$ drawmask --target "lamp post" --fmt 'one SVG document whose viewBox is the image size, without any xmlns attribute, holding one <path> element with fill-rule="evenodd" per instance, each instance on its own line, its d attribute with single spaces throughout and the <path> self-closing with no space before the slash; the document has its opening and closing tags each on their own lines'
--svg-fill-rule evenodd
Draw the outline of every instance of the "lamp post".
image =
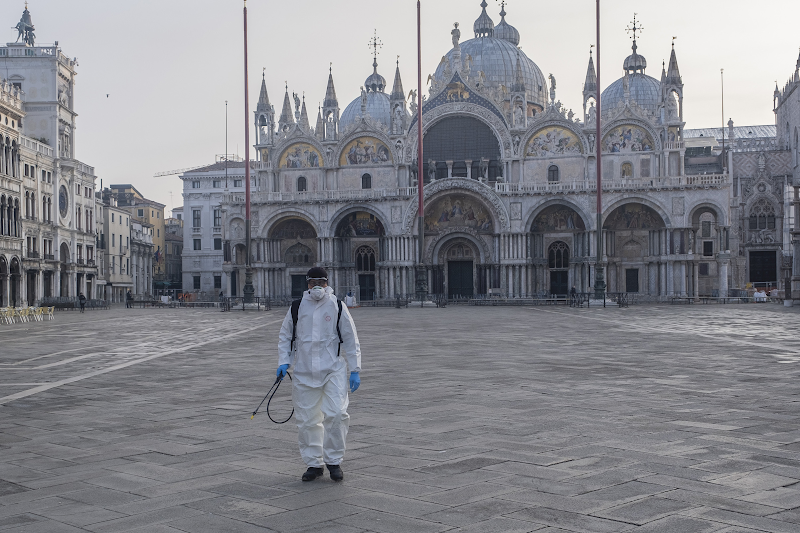
<svg viewBox="0 0 800 533">
<path fill-rule="evenodd" d="M 600 0 L 596 0 L 597 41 L 596 45 L 597 51 L 597 90 L 596 147 L 596 175 L 597 203 L 596 207 L 597 211 L 597 227 L 595 281 L 595 299 L 604 299 L 606 287 L 604 272 L 603 259 L 603 241 L 602 228 L 603 224 L 602 207 L 602 173 L 601 158 L 602 154 L 601 131 L 601 84 L 600 73 L 601 67 L 600 40 Z"/>
<path fill-rule="evenodd" d="M 421 1 L 417 0 L 418 57 L 418 93 L 419 97 L 418 108 L 418 162 L 417 174 L 418 198 L 418 259 L 415 276 L 416 280 L 416 291 L 417 295 L 423 307 L 428 290 L 427 272 L 424 262 L 424 196 L 423 192 L 424 186 L 423 163 L 423 130 L 422 121 L 423 105 L 422 82 L 421 51 Z"/>
<path fill-rule="evenodd" d="M 245 303 L 252 303 L 255 291 L 253 284 L 253 275 L 251 263 L 251 207 L 250 203 L 251 187 L 249 149 L 249 102 L 248 79 L 247 31 L 247 13 L 246 0 L 244 0 L 244 84 L 245 93 L 244 95 L 245 109 L 245 170 L 246 192 L 246 266 L 245 283 L 243 289 L 244 299 Z"/>
</svg>

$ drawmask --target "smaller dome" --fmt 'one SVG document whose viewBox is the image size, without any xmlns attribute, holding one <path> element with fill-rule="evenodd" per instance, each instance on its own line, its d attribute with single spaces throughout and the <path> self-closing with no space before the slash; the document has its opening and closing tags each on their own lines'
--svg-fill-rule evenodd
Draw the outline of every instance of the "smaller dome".
<svg viewBox="0 0 800 533">
<path fill-rule="evenodd" d="M 374 71 L 365 81 L 365 90 L 373 92 L 384 92 L 386 85 L 386 81 L 384 77 L 377 73 L 377 60 L 373 64 Z"/>
<path fill-rule="evenodd" d="M 651 77 L 641 73 L 629 74 L 629 90 L 631 100 L 635 102 L 644 109 L 654 114 L 658 113 L 659 108 L 661 104 L 661 85 L 659 81 Z M 601 99 L 603 112 L 616 108 L 618 104 L 624 100 L 624 77 L 613 83 L 602 92 Z"/>
<path fill-rule="evenodd" d="M 388 128 L 391 124 L 391 108 L 389 96 L 383 92 L 373 92 L 367 92 L 367 113 L 371 118 L 380 122 Z M 349 104 L 341 115 L 339 123 L 340 125 L 340 131 L 344 131 L 347 127 L 356 122 L 357 118 L 361 116 L 361 97 L 358 97 Z"/>
<path fill-rule="evenodd" d="M 481 37 L 492 37 L 494 33 L 494 23 L 487 13 L 486 8 L 488 5 L 485 0 L 481 1 L 481 6 L 483 9 L 481 15 L 475 22 L 473 27 L 476 38 Z"/>
<path fill-rule="evenodd" d="M 639 72 L 644 73 L 647 67 L 647 63 L 645 57 L 637 53 L 637 45 L 635 39 L 632 47 L 633 53 L 625 59 L 623 66 L 623 71 L 632 73 Z"/>
<path fill-rule="evenodd" d="M 505 17 L 507 13 L 506 12 L 503 5 L 501 12 L 501 21 L 494 29 L 494 37 L 500 39 L 510 42 L 516 46 L 518 46 L 520 41 L 520 34 L 517 29 L 506 22 Z"/>
</svg>

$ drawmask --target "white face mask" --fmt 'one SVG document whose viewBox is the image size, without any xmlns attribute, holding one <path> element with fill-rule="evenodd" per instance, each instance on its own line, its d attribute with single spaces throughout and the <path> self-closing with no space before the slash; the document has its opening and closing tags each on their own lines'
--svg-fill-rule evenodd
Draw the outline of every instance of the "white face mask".
<svg viewBox="0 0 800 533">
<path fill-rule="evenodd" d="M 313 299 L 317 301 L 321 300 L 325 295 L 326 293 L 325 288 L 318 286 L 316 286 L 309 290 L 309 292 L 312 298 Z"/>
</svg>

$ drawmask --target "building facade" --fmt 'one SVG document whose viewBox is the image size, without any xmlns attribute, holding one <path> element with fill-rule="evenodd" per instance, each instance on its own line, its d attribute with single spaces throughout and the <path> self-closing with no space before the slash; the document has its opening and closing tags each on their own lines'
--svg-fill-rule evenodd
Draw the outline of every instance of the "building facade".
<svg viewBox="0 0 800 533">
<path fill-rule="evenodd" d="M 3 294 L 7 305 L 32 305 L 43 298 L 56 296 L 75 297 L 82 292 L 89 297 L 100 297 L 103 284 L 96 265 L 95 173 L 93 168 L 75 159 L 75 130 L 77 114 L 73 108 L 77 63 L 65 55 L 58 46 L 35 46 L 33 36 L 20 43 L 10 43 L 0 49 L 4 67 L 2 121 L 17 125 L 9 129 L 3 123 L 2 189 L 6 189 L 4 210 L 13 217 L 1 246 L 5 248 L 0 257 L 0 279 L 7 279 Z M 26 8 L 22 18 L 30 25 L 31 16 Z"/>
<path fill-rule="evenodd" d="M 792 250 L 792 259 L 790 271 L 790 282 L 792 286 L 792 295 L 794 299 L 800 299 L 800 230 L 798 226 L 800 222 L 800 56 L 794 71 L 782 90 L 776 86 L 774 96 L 778 146 L 786 152 L 785 162 L 788 167 L 786 189 L 787 193 L 786 218 L 792 221 L 790 234 Z"/>
<path fill-rule="evenodd" d="M 166 280 L 164 289 L 170 291 L 182 291 L 183 287 L 182 270 L 182 257 L 184 241 L 183 231 L 184 231 L 182 218 L 168 218 L 165 225 L 166 236 L 165 240 L 164 257 L 166 272 Z M 176 211 L 173 209 L 173 217 L 175 217 Z"/>
<path fill-rule="evenodd" d="M 293 108 L 287 87 L 278 121 L 263 81 L 255 115 L 257 161 L 253 163 L 252 250 L 256 295 L 295 297 L 305 285 L 303 276 L 310 265 L 326 266 L 338 291 L 355 289 L 362 300 L 415 293 L 414 267 L 420 259 L 426 264 L 429 292 L 460 298 L 495 293 L 513 297 L 591 290 L 594 281 L 596 231 L 596 150 L 603 149 L 603 259 L 609 292 L 632 292 L 651 299 L 727 292 L 731 285 L 730 252 L 739 236 L 731 231 L 733 182 L 726 166 L 712 171 L 686 155 L 683 109 L 683 83 L 674 46 L 658 80 L 646 74 L 647 62 L 634 38 L 632 54 L 622 60 L 622 76 L 602 91 L 602 136 L 595 138 L 598 90 L 593 62 L 589 57 L 580 111 L 568 110 L 557 97 L 555 76 L 547 76 L 519 47 L 519 32 L 507 22 L 504 9 L 496 26 L 483 4 L 472 38 L 462 43 L 458 26 L 451 31 L 452 46 L 432 76 L 429 94 L 421 104 L 414 90 L 406 97 L 398 67 L 391 87 L 379 73 L 376 60 L 360 94 L 341 113 L 332 74 L 313 129 L 304 104 L 295 96 Z M 223 198 L 223 249 L 231 248 L 221 268 L 241 284 L 244 254 L 244 196 L 232 190 Z M 417 121 L 421 111 L 423 121 L 425 226 L 423 236 L 417 231 Z M 423 258 L 418 257 L 418 239 L 423 239 Z"/>
<path fill-rule="evenodd" d="M 133 280 L 133 295 L 138 298 L 152 298 L 153 294 L 154 256 L 154 246 L 153 241 L 154 229 L 153 225 L 136 219 L 132 219 L 130 239 L 131 245 L 131 273 Z"/>
<path fill-rule="evenodd" d="M 100 193 L 103 207 L 103 221 L 99 241 L 99 247 L 102 251 L 106 285 L 103 298 L 113 303 L 124 302 L 126 293 L 133 290 L 133 280 L 131 270 L 131 251 L 130 247 L 131 221 L 130 213 L 126 209 L 118 207 L 116 197 L 110 189 L 106 188 Z"/>
<path fill-rule="evenodd" d="M 219 156 L 214 164 L 196 169 L 182 174 L 184 206 L 180 212 L 173 210 L 174 216 L 183 218 L 182 274 L 184 291 L 197 293 L 210 297 L 217 297 L 221 290 L 226 295 L 241 295 L 244 279 L 243 273 L 239 276 L 239 265 L 230 261 L 231 247 L 223 247 L 223 202 L 225 194 L 244 192 L 245 167 L 243 162 Z M 239 259 L 244 265 L 244 257 L 240 255 Z M 258 181 L 253 177 L 253 184 Z"/>
</svg>

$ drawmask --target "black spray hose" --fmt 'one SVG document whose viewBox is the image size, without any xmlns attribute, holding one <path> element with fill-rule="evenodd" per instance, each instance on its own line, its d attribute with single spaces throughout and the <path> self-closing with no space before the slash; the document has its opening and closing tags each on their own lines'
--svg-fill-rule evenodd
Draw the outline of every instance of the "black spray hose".
<svg viewBox="0 0 800 533">
<path fill-rule="evenodd" d="M 271 421 L 277 424 L 283 424 L 289 421 L 292 417 L 294 413 L 294 407 L 288 418 L 282 421 L 278 421 L 272 418 L 269 411 L 270 404 L 279 387 L 282 382 L 283 378 L 278 376 L 267 394 L 253 413 L 252 412 L 251 420 L 253 419 L 266 400 L 267 402 L 267 406 L 266 411 L 268 416 Z M 291 376 L 287 371 L 286 375 L 292 380 Z"/>
</svg>

